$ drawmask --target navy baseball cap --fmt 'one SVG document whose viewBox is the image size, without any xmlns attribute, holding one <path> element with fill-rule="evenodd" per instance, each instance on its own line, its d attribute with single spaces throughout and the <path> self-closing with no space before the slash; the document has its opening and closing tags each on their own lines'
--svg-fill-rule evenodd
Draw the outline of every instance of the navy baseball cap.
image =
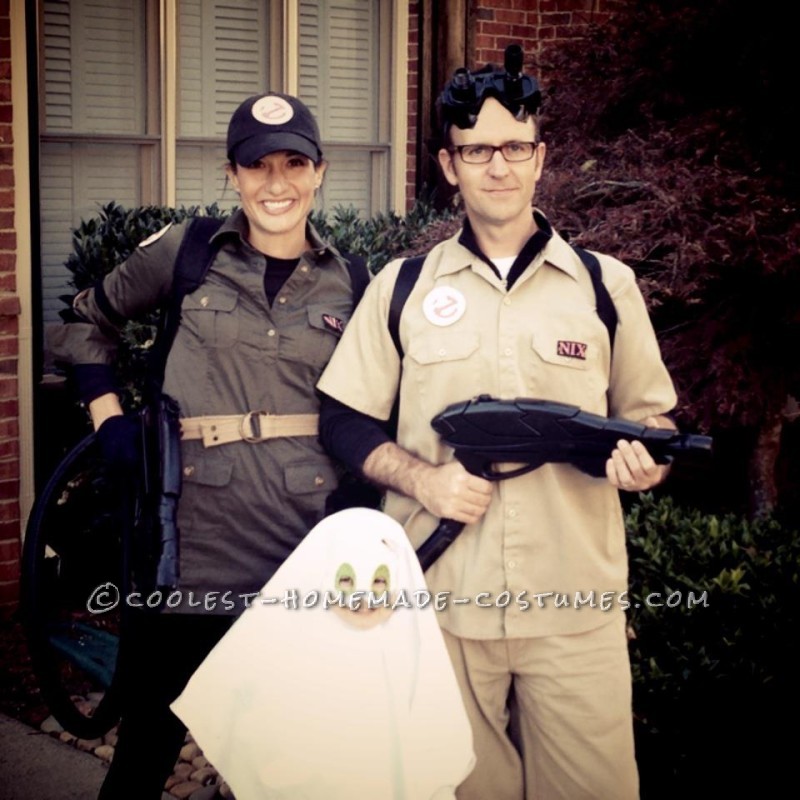
<svg viewBox="0 0 800 800">
<path fill-rule="evenodd" d="M 285 150 L 297 152 L 310 158 L 314 163 L 318 163 L 322 157 L 319 128 L 309 109 L 297 98 L 284 94 L 271 92 L 247 98 L 236 110 L 230 120 L 227 137 L 227 155 L 229 160 L 237 164 L 248 165 L 271 153 Z"/>
</svg>

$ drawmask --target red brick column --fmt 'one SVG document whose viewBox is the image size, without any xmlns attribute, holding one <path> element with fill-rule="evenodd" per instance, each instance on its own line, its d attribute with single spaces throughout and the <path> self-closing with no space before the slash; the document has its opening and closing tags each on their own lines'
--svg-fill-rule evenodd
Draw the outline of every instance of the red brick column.
<svg viewBox="0 0 800 800">
<path fill-rule="evenodd" d="M 0 614 L 16 607 L 19 592 L 20 534 L 20 507 L 19 502 L 20 468 L 18 365 L 20 301 L 16 293 L 16 234 L 14 228 L 14 186 L 11 88 L 11 54 L 9 0 L 0 0 Z"/>
<path fill-rule="evenodd" d="M 408 114 L 407 125 L 408 135 L 407 139 L 406 180 L 406 205 L 407 211 L 413 205 L 416 189 L 416 170 L 417 166 L 416 145 L 418 118 L 419 43 L 419 3 L 412 0 L 409 4 L 408 69 L 407 101 L 408 105 Z"/>
</svg>

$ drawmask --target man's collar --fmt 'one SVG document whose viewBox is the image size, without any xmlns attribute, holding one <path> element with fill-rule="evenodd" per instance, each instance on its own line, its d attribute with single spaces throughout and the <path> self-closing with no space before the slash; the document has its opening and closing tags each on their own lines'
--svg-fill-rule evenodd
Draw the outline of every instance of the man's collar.
<svg viewBox="0 0 800 800">
<path fill-rule="evenodd" d="M 560 269 L 572 277 L 577 279 L 578 272 L 575 261 L 574 251 L 553 229 L 546 217 L 537 209 L 533 209 L 533 217 L 537 226 L 537 230 L 524 246 L 509 274 L 512 282 L 546 250 L 546 262 Z M 437 270 L 437 276 L 451 274 L 470 267 L 476 257 L 488 265 L 496 273 L 496 269 L 489 258 L 481 251 L 468 218 L 465 217 L 462 230 L 457 239 L 458 245 L 468 252 L 463 260 L 447 259 L 440 264 Z"/>
</svg>

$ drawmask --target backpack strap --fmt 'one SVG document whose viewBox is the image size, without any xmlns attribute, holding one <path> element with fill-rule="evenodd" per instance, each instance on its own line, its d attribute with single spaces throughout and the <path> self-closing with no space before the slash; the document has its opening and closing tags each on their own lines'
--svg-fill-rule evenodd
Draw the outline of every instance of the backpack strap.
<svg viewBox="0 0 800 800">
<path fill-rule="evenodd" d="M 211 217 L 195 217 L 190 220 L 175 261 L 170 304 L 177 302 L 179 307 L 184 297 L 196 289 L 202 284 L 219 248 L 219 244 L 211 244 L 210 239 L 221 227 L 224 220 Z"/>
<path fill-rule="evenodd" d="M 572 246 L 590 274 L 595 295 L 597 313 L 608 331 L 611 352 L 613 352 L 616 328 L 618 323 L 618 316 L 612 299 L 602 280 L 602 270 L 598 259 L 594 254 L 586 250 Z"/>
<path fill-rule="evenodd" d="M 390 303 L 388 322 L 388 329 L 400 358 L 404 357 L 399 335 L 400 320 L 404 306 L 420 274 L 426 256 L 418 256 L 405 260 L 401 266 L 393 291 Z M 603 282 L 600 262 L 594 254 L 586 250 L 572 246 L 590 275 L 595 295 L 597 313 L 608 332 L 611 351 L 613 352 L 618 316 L 612 299 Z"/>
<path fill-rule="evenodd" d="M 400 320 L 404 306 L 420 275 L 426 256 L 422 255 L 404 260 L 398 273 L 391 297 L 388 318 L 388 329 L 401 361 L 403 357 L 403 351 L 399 336 Z"/>
<path fill-rule="evenodd" d="M 201 285 L 219 249 L 219 243 L 209 241 L 219 229 L 225 220 L 211 217 L 194 217 L 189 221 L 175 260 L 170 296 L 162 310 L 151 362 L 151 385 L 154 391 L 154 396 L 161 390 L 166 362 L 180 323 L 183 298 Z"/>
<path fill-rule="evenodd" d="M 367 287 L 370 281 L 370 273 L 366 261 L 362 256 L 352 253 L 343 253 L 341 257 L 345 260 L 350 279 L 351 285 L 353 304 L 353 309 L 357 306 Z"/>
</svg>

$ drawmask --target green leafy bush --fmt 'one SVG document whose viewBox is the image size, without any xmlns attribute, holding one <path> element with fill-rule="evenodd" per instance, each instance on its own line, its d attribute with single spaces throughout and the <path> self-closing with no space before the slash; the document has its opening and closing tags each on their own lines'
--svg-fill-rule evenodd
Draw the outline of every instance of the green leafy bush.
<svg viewBox="0 0 800 800">
<path fill-rule="evenodd" d="M 793 675 L 800 606 L 800 532 L 783 528 L 774 518 L 751 522 L 731 515 L 720 517 L 677 507 L 670 498 L 656 499 L 644 494 L 627 516 L 630 569 L 629 613 L 637 742 L 645 798 L 698 789 L 697 774 L 709 782 L 703 791 L 719 792 L 727 781 L 729 790 L 740 790 L 748 777 L 730 770 L 731 762 L 772 758 L 784 746 L 774 722 L 797 698 Z M 773 764 L 769 775 L 758 772 L 761 789 L 775 772 Z"/>
<path fill-rule="evenodd" d="M 412 248 L 427 229 L 440 223 L 454 218 L 449 211 L 438 211 L 426 201 L 418 200 L 404 218 L 394 212 L 380 213 L 368 219 L 361 219 L 354 208 L 337 207 L 329 215 L 319 212 L 312 213 L 311 219 L 318 231 L 340 251 L 352 253 L 365 257 L 371 271 L 377 274 L 391 259 L 403 255 Z"/>
</svg>

